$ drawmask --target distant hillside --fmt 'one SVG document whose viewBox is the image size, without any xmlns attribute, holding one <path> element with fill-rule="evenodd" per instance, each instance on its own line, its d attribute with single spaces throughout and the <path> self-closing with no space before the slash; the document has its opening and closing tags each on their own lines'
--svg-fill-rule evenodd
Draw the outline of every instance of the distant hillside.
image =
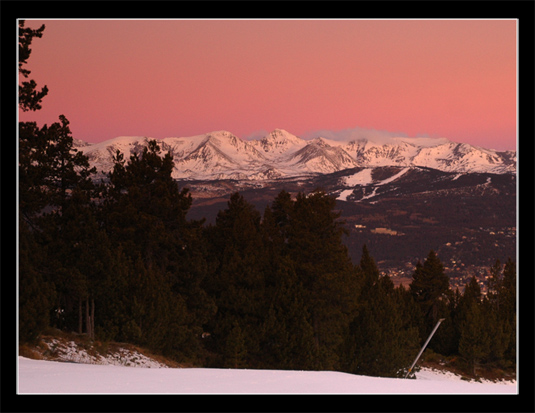
<svg viewBox="0 0 535 413">
<path fill-rule="evenodd" d="M 418 259 L 424 260 L 430 249 L 434 249 L 444 264 L 452 281 L 464 286 L 464 282 L 469 275 L 482 273 L 498 259 L 516 258 L 516 176 L 511 174 L 445 172 L 434 169 L 419 167 L 390 167 L 356 168 L 306 178 L 292 178 L 273 180 L 260 184 L 248 181 L 223 180 L 215 181 L 181 181 L 181 185 L 191 189 L 194 203 L 187 217 L 194 219 L 206 218 L 209 223 L 214 221 L 218 211 L 226 208 L 231 192 L 238 191 L 262 213 L 282 189 L 294 194 L 321 188 L 337 198 L 337 206 L 349 232 L 345 240 L 355 264 L 360 258 L 362 245 L 366 244 L 382 270 L 396 275 L 395 281 L 407 283 Z"/>
</svg>

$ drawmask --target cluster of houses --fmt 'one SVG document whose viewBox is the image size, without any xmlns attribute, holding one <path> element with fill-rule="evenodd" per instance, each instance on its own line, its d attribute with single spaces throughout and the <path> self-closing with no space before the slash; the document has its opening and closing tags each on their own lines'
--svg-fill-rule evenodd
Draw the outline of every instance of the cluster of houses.
<svg viewBox="0 0 535 413">
<path fill-rule="evenodd" d="M 454 292 L 457 288 L 462 293 L 466 285 L 470 282 L 471 278 L 475 276 L 477 281 L 480 286 L 482 295 L 486 295 L 489 275 L 489 267 L 484 267 L 471 265 L 466 267 L 464 263 L 456 262 L 458 266 L 452 267 L 444 265 L 445 274 L 449 276 L 450 283 L 450 287 Z M 390 268 L 386 270 L 381 270 L 380 275 L 387 275 L 391 278 L 395 285 L 403 284 L 406 288 L 410 284 L 414 270 L 414 263 L 406 263 L 403 268 Z"/>
<path fill-rule="evenodd" d="M 453 254 L 439 254 L 439 257 L 448 256 L 452 258 L 443 258 L 444 271 L 449 277 L 452 290 L 458 289 L 462 293 L 465 287 L 470 281 L 472 277 L 475 277 L 480 286 L 482 294 L 486 296 L 488 282 L 490 265 L 483 266 L 465 263 L 455 251 L 460 249 L 466 252 L 474 251 L 477 255 L 480 248 L 484 249 L 481 244 L 493 244 L 495 248 L 500 248 L 501 243 L 506 238 L 516 238 L 516 227 L 504 227 L 502 228 L 480 228 L 470 235 L 463 235 L 456 241 L 444 243 L 443 247 L 450 250 Z M 403 265 L 389 268 L 381 268 L 381 264 L 386 264 L 379 261 L 378 265 L 382 275 L 388 275 L 396 285 L 403 284 L 406 288 L 411 283 L 415 262 L 407 262 Z M 367 228 L 367 225 L 355 224 L 354 229 L 359 232 L 368 231 L 374 234 L 378 234 L 388 236 L 399 236 L 406 235 L 398 230 L 383 227 Z"/>
</svg>

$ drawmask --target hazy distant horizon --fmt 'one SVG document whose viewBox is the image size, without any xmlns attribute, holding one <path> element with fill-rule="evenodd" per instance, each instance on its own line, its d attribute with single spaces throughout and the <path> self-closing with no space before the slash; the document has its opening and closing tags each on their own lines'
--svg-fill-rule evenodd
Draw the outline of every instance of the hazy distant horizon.
<svg viewBox="0 0 535 413">
<path fill-rule="evenodd" d="M 261 139 L 277 129 L 283 130 L 306 141 L 312 140 L 316 138 L 322 138 L 342 142 L 347 142 L 356 141 L 360 139 L 366 139 L 377 144 L 384 144 L 393 143 L 394 139 L 405 138 L 408 140 L 416 140 L 420 139 L 427 140 L 448 141 L 456 143 L 469 143 L 458 140 L 454 140 L 443 137 L 417 136 L 408 136 L 407 134 L 376 130 L 370 129 L 356 128 L 339 131 L 320 130 L 307 132 L 303 135 L 297 135 L 286 129 L 282 128 L 277 128 L 271 131 L 258 131 L 247 136 L 238 136 L 231 131 L 227 131 L 245 141 L 252 141 Z M 215 130 L 190 135 L 157 137 L 144 135 L 121 135 L 97 142 L 93 142 L 79 139 L 90 144 L 95 144 L 123 137 L 135 137 L 153 139 L 160 141 L 165 139 L 193 137 L 216 132 Z M 486 149 L 500 151 L 516 151 L 516 146 L 512 149 L 495 148 L 491 147 L 472 144 L 474 146 Z"/>
</svg>

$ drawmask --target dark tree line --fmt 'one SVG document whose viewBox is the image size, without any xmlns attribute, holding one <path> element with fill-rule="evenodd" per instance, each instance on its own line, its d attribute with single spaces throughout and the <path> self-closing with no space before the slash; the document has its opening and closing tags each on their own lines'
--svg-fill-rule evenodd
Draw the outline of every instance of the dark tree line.
<svg viewBox="0 0 535 413">
<path fill-rule="evenodd" d="M 333 198 L 320 190 L 293 197 L 283 190 L 262 213 L 236 192 L 212 225 L 186 218 L 192 202 L 190 193 L 171 178 L 174 160 L 153 141 L 142 152 L 127 159 L 119 152 L 114 155 L 114 168 L 98 183 L 86 157 L 74 148 L 68 120 L 60 115 L 59 122 L 39 128 L 35 122 L 19 123 L 19 342 L 34 342 L 49 326 L 86 335 L 93 339 L 136 343 L 173 359 L 213 367 L 335 370 L 361 374 L 396 377 L 404 374 L 439 317 L 446 319 L 428 347 L 444 355 L 460 354 L 472 367 L 485 362 L 508 367 L 515 362 L 516 290 L 516 270 L 513 261 L 491 267 L 488 296 L 483 297 L 474 279 L 463 292 L 451 291 L 440 260 L 432 250 L 424 263 L 417 263 L 410 288 L 395 287 L 387 276 L 381 276 L 370 251 L 364 245 L 359 265 L 354 265 L 343 242 L 344 230 Z M 21 85 L 19 97 L 21 110 L 38 110 L 47 91 L 31 81 Z M 19 71 L 24 78 L 30 74 L 24 66 L 29 56 L 32 37 L 41 37 L 44 27 L 30 31 L 21 21 L 19 35 Z"/>
</svg>

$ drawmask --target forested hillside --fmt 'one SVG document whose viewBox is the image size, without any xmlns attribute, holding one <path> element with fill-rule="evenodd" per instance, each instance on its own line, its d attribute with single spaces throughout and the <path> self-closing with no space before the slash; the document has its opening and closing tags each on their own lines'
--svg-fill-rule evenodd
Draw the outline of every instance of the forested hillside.
<svg viewBox="0 0 535 413">
<path fill-rule="evenodd" d="M 34 122 L 19 123 L 19 277 L 19 342 L 35 341 L 48 326 L 87 335 L 93 339 L 129 342 L 182 362 L 186 361 L 199 366 L 312 370 L 333 370 L 370 375 L 394 377 L 404 375 L 438 319 L 446 318 L 428 347 L 443 355 L 459 355 L 472 370 L 483 364 L 512 368 L 516 359 L 516 263 L 503 257 L 488 271 L 491 275 L 487 296 L 483 297 L 477 283 L 471 281 L 462 292 L 451 290 L 441 262 L 434 251 L 415 266 L 410 288 L 396 287 L 387 276 L 381 276 L 371 252 L 364 244 L 359 265 L 353 265 L 343 241 L 344 227 L 335 209 L 336 199 L 319 190 L 293 196 L 282 190 L 263 211 L 259 211 L 238 193 L 232 194 L 225 209 L 220 210 L 214 223 L 187 219 L 193 197 L 172 178 L 173 158 L 153 141 L 140 153 L 126 158 L 118 151 L 114 157 L 114 165 L 105 182 L 93 179 L 97 171 L 90 168 L 86 155 L 74 148 L 68 119 L 61 114 L 57 123 L 40 127 Z M 45 27 L 32 31 L 21 22 L 19 36 L 19 74 L 28 79 L 29 71 L 25 69 L 32 40 L 41 36 Z M 48 90 L 45 86 L 39 92 L 34 81 L 25 81 L 20 85 L 20 110 L 38 110 Z"/>
</svg>

